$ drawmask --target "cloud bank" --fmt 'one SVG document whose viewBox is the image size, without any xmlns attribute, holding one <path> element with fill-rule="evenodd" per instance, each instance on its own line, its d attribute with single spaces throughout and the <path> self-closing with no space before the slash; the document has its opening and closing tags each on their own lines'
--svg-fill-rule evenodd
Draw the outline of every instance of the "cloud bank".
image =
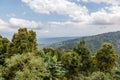
<svg viewBox="0 0 120 80">
<path fill-rule="evenodd" d="M 45 23 L 27 20 L 24 19 L 11 17 L 8 22 L 6 22 L 1 19 L 0 20 L 0 31 L 6 31 L 6 29 L 9 29 L 10 31 L 14 31 L 20 27 L 27 27 L 28 29 L 32 29 L 37 31 L 37 33 L 38 33 L 45 37 L 51 36 L 55 37 L 56 36 L 83 36 L 90 35 L 107 32 L 113 31 L 117 31 L 120 30 L 120 0 L 83 0 L 76 0 L 80 3 L 78 4 L 74 3 L 76 2 L 72 2 L 69 0 L 21 0 L 24 4 L 29 6 L 31 10 L 32 10 L 37 13 L 42 14 L 51 15 L 49 14 L 55 13 L 59 15 L 66 15 L 70 18 L 64 22 L 55 22 L 57 21 L 49 22 Z M 88 8 L 86 6 L 82 6 L 80 2 L 89 3 L 91 2 L 97 4 L 101 4 L 103 3 L 107 5 L 99 10 L 94 12 L 90 12 Z"/>
<path fill-rule="evenodd" d="M 115 5 L 120 5 L 120 0 L 108 0 L 110 1 L 106 0 L 82 0 L 80 1 L 86 2 L 90 2 L 99 3 L 97 4 L 102 3 Z"/>
<path fill-rule="evenodd" d="M 32 10 L 41 14 L 41 13 L 44 14 L 49 14 L 55 12 L 59 14 L 66 15 L 68 15 L 71 19 L 69 20 L 80 22 L 86 24 L 101 25 L 105 24 L 103 25 L 112 24 L 120 24 L 119 22 L 120 20 L 120 6 L 118 5 L 113 5 L 107 6 L 103 8 L 101 8 L 101 10 L 95 12 L 89 13 L 89 11 L 85 6 L 77 5 L 76 3 L 72 2 L 71 2 L 68 0 L 22 0 L 23 2 L 29 6 Z M 92 2 L 99 3 L 114 4 L 119 4 L 120 2 L 119 0 L 108 0 L 110 1 L 106 0 L 81 0 L 84 2 Z"/>
</svg>

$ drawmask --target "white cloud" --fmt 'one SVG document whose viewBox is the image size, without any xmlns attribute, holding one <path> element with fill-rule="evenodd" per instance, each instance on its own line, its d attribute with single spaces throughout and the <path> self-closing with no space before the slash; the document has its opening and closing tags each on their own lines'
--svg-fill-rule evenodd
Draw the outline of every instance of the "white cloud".
<svg viewBox="0 0 120 80">
<path fill-rule="evenodd" d="M 84 36 L 93 35 L 106 32 L 112 31 L 116 31 L 120 30 L 120 26 L 118 25 L 89 25 L 84 23 L 78 22 L 67 21 L 65 22 L 51 22 L 43 24 L 42 25 L 43 28 L 41 29 L 37 29 L 39 30 L 35 29 L 38 27 L 34 27 L 30 26 L 34 24 L 31 24 L 31 22 L 27 20 L 14 18 L 11 18 L 9 22 L 8 23 L 4 22 L 6 21 L 0 20 L 0 31 L 8 32 L 11 31 L 16 32 L 19 27 L 21 27 L 18 25 L 24 24 L 25 26 L 28 25 L 30 25 L 26 27 L 29 29 L 32 29 L 36 31 L 38 35 L 38 37 L 55 37 L 58 36 L 56 37 L 71 36 Z M 38 23 L 34 21 L 36 24 L 33 25 L 39 24 Z M 40 36 L 39 35 L 40 33 Z"/>
<path fill-rule="evenodd" d="M 113 14 L 118 13 L 120 14 L 120 6 L 111 6 L 104 8 L 106 9 L 111 13 L 115 13 Z"/>
<path fill-rule="evenodd" d="M 12 30 L 9 25 L 9 24 L 4 21 L 1 19 L 0 20 L 0 32 L 7 32 L 5 31 L 9 32 L 12 31 Z"/>
<path fill-rule="evenodd" d="M 80 1 L 88 2 L 101 3 L 103 3 L 115 5 L 120 5 L 120 0 L 82 0 Z"/>
<path fill-rule="evenodd" d="M 42 24 L 43 23 L 32 21 L 30 21 L 22 19 L 15 18 L 11 18 L 9 21 L 9 22 L 11 25 L 12 26 L 16 27 L 14 28 L 21 27 L 25 27 L 29 29 L 40 29 Z"/>
<path fill-rule="evenodd" d="M 70 17 L 74 20 L 79 20 L 83 21 L 84 19 L 84 15 L 85 17 L 88 13 L 88 11 L 86 7 L 84 5 L 83 7 L 79 5 L 80 6 L 77 5 L 73 2 L 71 2 L 67 0 L 22 0 L 22 2 L 23 2 L 30 6 L 30 8 L 39 13 L 48 14 L 55 12 L 56 13 L 64 15 L 68 15 Z"/>
<path fill-rule="evenodd" d="M 116 31 L 120 30 L 120 25 L 92 25 L 82 24 L 79 22 L 49 22 L 48 24 L 44 24 L 45 27 L 41 30 L 37 32 L 39 33 L 37 34 L 42 34 L 38 37 L 57 37 L 70 36 L 68 37 L 73 36 L 85 36 L 94 35 L 102 33 Z M 44 32 L 47 31 L 46 33 Z"/>
<path fill-rule="evenodd" d="M 22 0 L 22 1 L 30 6 L 30 8 L 39 13 L 48 14 L 53 13 L 51 12 L 55 12 L 59 14 L 68 15 L 71 19 L 72 17 L 72 21 L 82 22 L 80 23 L 84 24 L 103 25 L 114 24 L 118 25 L 120 20 L 120 6 L 116 5 L 117 6 L 112 6 L 114 5 L 107 7 L 107 5 L 104 9 L 103 7 L 100 11 L 93 12 L 89 14 L 87 13 L 89 13 L 87 8 L 84 5 L 83 7 L 76 4 L 77 3 L 71 2 L 68 0 Z M 117 4 L 119 2 L 120 4 L 120 0 L 108 0 L 110 1 L 106 0 L 83 0 L 81 1 L 89 2 L 102 3 L 113 4 Z"/>
<path fill-rule="evenodd" d="M 91 14 L 89 20 L 90 25 L 91 23 L 97 25 L 111 25 L 109 24 L 114 25 L 120 25 L 120 21 L 119 23 L 120 19 L 120 6 L 109 6 L 111 7 L 107 7 L 103 9 L 102 9 L 99 11 L 92 13 Z"/>
<path fill-rule="evenodd" d="M 0 19 L 0 32 L 7 32 L 5 31 L 10 32 L 16 32 L 18 28 L 22 28 L 23 27 L 24 28 L 25 27 L 29 29 L 38 30 L 40 30 L 43 26 L 44 25 L 40 22 L 31 21 L 22 19 L 15 18 L 11 18 L 10 17 L 9 22 L 5 22 L 4 20 Z"/>
</svg>

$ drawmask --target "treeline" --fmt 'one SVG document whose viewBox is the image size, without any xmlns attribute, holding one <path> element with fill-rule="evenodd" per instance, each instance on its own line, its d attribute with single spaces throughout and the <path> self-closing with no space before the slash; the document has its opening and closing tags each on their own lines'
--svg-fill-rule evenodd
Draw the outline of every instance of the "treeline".
<svg viewBox="0 0 120 80">
<path fill-rule="evenodd" d="M 119 64 L 117 64 L 118 56 L 115 51 L 111 43 L 103 43 L 99 49 L 97 51 L 95 55 L 91 55 L 90 51 L 87 47 L 84 40 L 80 41 L 80 43 L 76 45 L 76 47 L 72 50 L 62 50 L 60 51 L 53 48 L 44 48 L 41 50 L 40 51 L 37 47 L 37 43 L 36 34 L 35 32 L 31 30 L 27 30 L 26 28 L 20 28 L 17 33 L 14 34 L 12 39 L 10 42 L 8 39 L 1 36 L 0 37 L 0 80 L 120 80 L 120 71 Z"/>
</svg>

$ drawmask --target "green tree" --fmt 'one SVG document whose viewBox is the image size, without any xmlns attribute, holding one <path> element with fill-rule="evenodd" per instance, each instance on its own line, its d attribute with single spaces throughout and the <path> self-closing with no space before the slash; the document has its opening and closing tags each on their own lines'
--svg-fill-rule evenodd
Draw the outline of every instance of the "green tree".
<svg viewBox="0 0 120 80">
<path fill-rule="evenodd" d="M 3 72 L 2 74 L 3 70 L 3 66 L 1 64 L 0 67 L 0 80 L 4 80 L 3 76 Z"/>
<path fill-rule="evenodd" d="M 120 68 L 116 68 L 118 69 L 114 69 L 112 72 L 112 73 L 114 80 L 120 80 Z"/>
<path fill-rule="evenodd" d="M 101 48 L 98 50 L 96 56 L 95 54 L 96 60 L 96 65 L 98 69 L 98 71 L 105 72 L 111 72 L 112 70 L 115 66 L 117 62 L 118 56 L 115 52 L 113 47 L 112 44 L 108 43 L 103 43 L 105 44 L 102 44 Z"/>
<path fill-rule="evenodd" d="M 67 51 L 69 52 L 65 52 L 62 56 L 61 58 L 63 59 L 61 59 L 63 66 L 64 64 L 64 67 L 66 70 L 67 71 L 66 76 L 69 78 L 73 78 L 75 75 L 76 77 L 79 72 L 79 68 L 81 67 L 81 59 L 79 55 L 78 57 L 78 54 L 72 51 Z"/>
<path fill-rule="evenodd" d="M 58 53 L 55 49 L 51 48 L 44 48 L 43 51 L 40 52 L 41 54 L 40 53 L 41 57 L 45 58 L 44 59 L 44 63 L 45 61 L 48 65 L 48 69 L 50 72 L 50 77 L 49 75 L 48 80 L 56 80 L 60 79 L 61 80 L 62 79 L 66 72 L 64 68 L 63 69 L 63 65 L 59 59 L 58 61 L 59 57 L 58 59 Z"/>
<path fill-rule="evenodd" d="M 8 44 L 11 42 L 6 38 L 2 38 L 4 37 L 0 36 L 0 65 L 3 65 L 4 63 L 5 58 L 7 57 L 6 52 L 7 54 L 7 50 Z"/>
<path fill-rule="evenodd" d="M 36 52 L 37 50 L 36 34 L 35 32 L 31 30 L 29 31 L 25 28 L 20 28 L 18 31 L 18 33 L 15 33 L 13 36 L 12 41 L 9 45 L 8 53 L 9 51 L 11 54 L 16 53 L 14 54 L 18 53 L 23 54 L 21 53 L 32 52 Z"/>
<path fill-rule="evenodd" d="M 48 69 L 47 71 L 48 64 L 47 66 L 47 63 L 44 62 L 44 59 L 39 56 L 34 55 L 36 54 L 31 53 L 28 53 L 24 54 L 17 54 L 13 56 L 10 58 L 6 59 L 6 66 L 7 66 L 6 70 L 7 70 L 5 74 L 4 75 L 6 80 L 43 80 L 47 78 L 45 77 L 49 77 L 50 73 Z"/>
<path fill-rule="evenodd" d="M 89 76 L 90 78 L 90 80 L 114 80 L 110 74 L 106 74 L 102 72 L 101 72 L 97 71 L 99 72 L 94 72 Z"/>
<path fill-rule="evenodd" d="M 90 72 L 92 71 L 92 60 L 89 49 L 87 48 L 84 40 L 82 41 L 80 41 L 80 42 L 74 49 L 75 52 L 78 53 L 79 56 L 81 56 L 81 60 L 82 66 L 80 67 L 80 71 L 84 74 L 86 75 Z"/>
<path fill-rule="evenodd" d="M 57 58 L 58 56 L 58 51 L 53 48 L 43 48 L 44 54 L 51 53 L 51 57 L 53 57 L 55 54 Z"/>
</svg>

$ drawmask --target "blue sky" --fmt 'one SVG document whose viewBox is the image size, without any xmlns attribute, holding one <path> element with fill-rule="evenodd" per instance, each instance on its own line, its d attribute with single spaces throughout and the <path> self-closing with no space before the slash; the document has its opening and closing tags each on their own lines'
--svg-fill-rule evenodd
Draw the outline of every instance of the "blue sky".
<svg viewBox="0 0 120 80">
<path fill-rule="evenodd" d="M 43 38 L 52 37 L 62 37 L 81 36 L 86 36 L 98 34 L 107 32 L 118 31 L 120 30 L 120 0 L 75 0 L 0 0 L 0 35 L 2 35 L 6 37 L 11 38 L 13 33 L 17 32 L 17 29 L 21 27 L 26 27 L 29 29 L 35 30 L 37 33 L 37 37 Z"/>
</svg>

